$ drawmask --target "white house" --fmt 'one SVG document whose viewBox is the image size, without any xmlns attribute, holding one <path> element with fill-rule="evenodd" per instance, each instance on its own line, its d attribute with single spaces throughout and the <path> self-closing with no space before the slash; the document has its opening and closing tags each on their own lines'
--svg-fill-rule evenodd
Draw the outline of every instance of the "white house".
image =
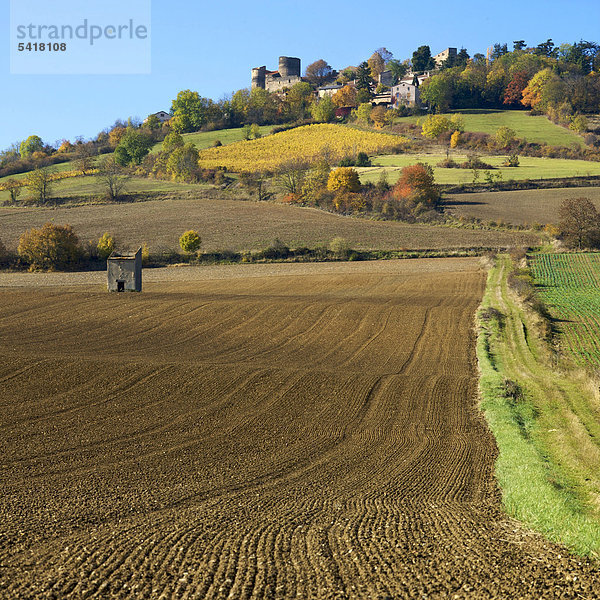
<svg viewBox="0 0 600 600">
<path fill-rule="evenodd" d="M 171 116 L 168 112 L 162 111 L 158 111 L 160 112 L 154 113 L 148 117 L 144 120 L 144 123 L 147 122 L 149 117 L 152 116 L 156 116 L 161 123 L 163 123 L 169 120 L 170 120 Z"/>
</svg>

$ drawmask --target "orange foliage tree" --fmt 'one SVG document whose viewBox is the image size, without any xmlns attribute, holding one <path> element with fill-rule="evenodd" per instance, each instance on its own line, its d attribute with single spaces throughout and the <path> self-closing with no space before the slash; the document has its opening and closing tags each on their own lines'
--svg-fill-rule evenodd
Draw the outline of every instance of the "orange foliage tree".
<svg viewBox="0 0 600 600">
<path fill-rule="evenodd" d="M 332 97 L 333 103 L 338 107 L 353 107 L 357 106 L 357 92 L 355 87 L 349 85 L 345 85 L 345 86 L 339 89 Z"/>
<path fill-rule="evenodd" d="M 399 179 L 393 188 L 391 194 L 393 198 L 407 205 L 414 207 L 420 205 L 424 208 L 432 209 L 436 208 L 440 200 L 440 194 L 434 182 L 433 170 L 431 166 L 423 163 L 418 163 L 403 168 Z"/>
</svg>

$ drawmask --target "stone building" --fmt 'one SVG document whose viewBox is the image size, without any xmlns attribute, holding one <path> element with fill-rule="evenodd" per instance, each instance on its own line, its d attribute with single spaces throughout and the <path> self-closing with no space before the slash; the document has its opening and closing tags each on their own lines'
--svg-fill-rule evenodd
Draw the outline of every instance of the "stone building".
<svg viewBox="0 0 600 600">
<path fill-rule="evenodd" d="M 437 67 L 440 67 L 444 61 L 451 57 L 457 58 L 457 48 L 450 48 L 450 47 L 432 57 L 435 62 Z"/>
<path fill-rule="evenodd" d="M 130 253 L 121 253 L 113 252 L 109 257 L 107 261 L 108 291 L 121 292 L 131 291 L 138 292 L 142 292 L 142 264 L 141 247 L 137 251 Z"/>
<path fill-rule="evenodd" d="M 252 81 L 251 85 L 252 89 L 259 88 L 265 89 L 270 92 L 280 91 L 285 88 L 290 88 L 295 84 L 302 81 L 301 74 L 301 63 L 300 58 L 279 56 L 279 71 L 267 71 L 265 66 L 252 69 Z"/>
</svg>

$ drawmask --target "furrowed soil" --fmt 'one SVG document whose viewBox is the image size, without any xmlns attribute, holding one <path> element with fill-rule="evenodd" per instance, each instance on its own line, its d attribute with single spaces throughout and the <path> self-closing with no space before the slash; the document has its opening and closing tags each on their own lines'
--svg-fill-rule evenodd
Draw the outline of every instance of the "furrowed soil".
<svg viewBox="0 0 600 600">
<path fill-rule="evenodd" d="M 477 408 L 473 316 L 483 294 L 485 275 L 471 259 L 434 261 L 386 261 L 385 266 L 320 271 L 321 264 L 297 273 L 294 265 L 278 265 L 275 273 L 228 271 L 230 276 L 147 284 L 142 294 L 107 294 L 99 284 L 0 288 L 0 597 L 13 598 L 592 598 L 600 587 L 600 572 L 595 563 L 574 557 L 505 517 L 493 475 L 496 446 Z"/>
</svg>

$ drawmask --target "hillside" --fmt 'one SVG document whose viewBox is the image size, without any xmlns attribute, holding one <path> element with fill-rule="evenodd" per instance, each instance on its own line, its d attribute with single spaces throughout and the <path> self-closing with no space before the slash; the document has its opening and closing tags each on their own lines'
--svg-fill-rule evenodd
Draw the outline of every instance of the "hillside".
<svg viewBox="0 0 600 600">
<path fill-rule="evenodd" d="M 584 143 L 581 137 L 570 130 L 553 123 L 545 116 L 530 116 L 527 111 L 517 110 L 471 109 L 459 109 L 445 114 L 449 116 L 455 113 L 461 114 L 464 119 L 466 131 L 487 133 L 493 136 L 499 127 L 505 126 L 514 130 L 517 136 L 530 142 L 569 147 L 576 145 L 583 148 Z M 396 123 L 416 123 L 420 117 L 413 116 L 397 118 Z"/>
</svg>

